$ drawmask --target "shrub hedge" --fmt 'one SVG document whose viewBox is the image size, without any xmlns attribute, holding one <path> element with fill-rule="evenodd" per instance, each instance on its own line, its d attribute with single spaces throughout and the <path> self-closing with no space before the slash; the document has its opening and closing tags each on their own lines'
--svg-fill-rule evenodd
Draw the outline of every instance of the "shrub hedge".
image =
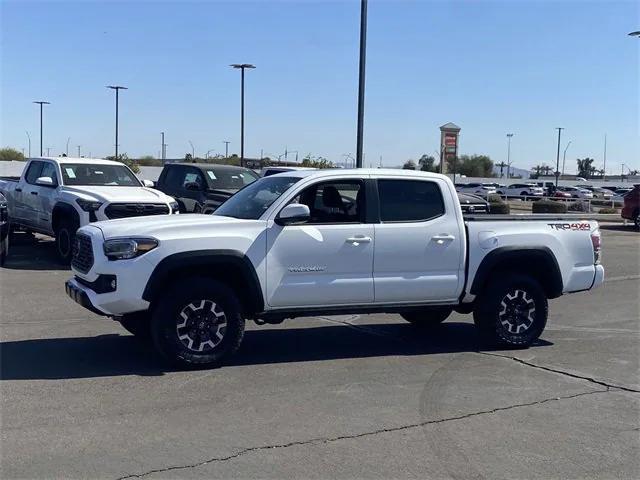
<svg viewBox="0 0 640 480">
<path fill-rule="evenodd" d="M 532 206 L 532 213 L 567 213 L 568 209 L 567 205 L 561 202 L 549 200 L 540 200 L 533 203 Z"/>
<path fill-rule="evenodd" d="M 503 202 L 490 202 L 490 213 L 493 214 L 509 214 L 510 212 L 510 206 L 507 204 Z"/>
</svg>

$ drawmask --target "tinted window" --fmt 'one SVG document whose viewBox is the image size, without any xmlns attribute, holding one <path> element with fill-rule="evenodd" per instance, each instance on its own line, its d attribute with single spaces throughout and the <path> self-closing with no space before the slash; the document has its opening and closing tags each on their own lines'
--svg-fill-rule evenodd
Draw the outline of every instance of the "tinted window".
<svg viewBox="0 0 640 480">
<path fill-rule="evenodd" d="M 310 218 L 309 223 L 358 223 L 364 221 L 364 205 L 365 197 L 364 184 L 360 181 L 327 182 L 314 185 L 306 189 L 290 202 L 308 205 L 310 212 Z"/>
<path fill-rule="evenodd" d="M 49 162 L 43 162 L 43 167 L 41 172 L 39 176 L 42 177 L 49 177 L 53 179 L 54 185 L 58 185 L 56 170 L 55 165 Z"/>
<path fill-rule="evenodd" d="M 104 186 L 133 186 L 138 187 L 142 185 L 132 172 L 125 165 L 97 164 L 78 164 L 62 163 L 61 168 L 62 174 L 65 185 Z"/>
<path fill-rule="evenodd" d="M 35 184 L 36 180 L 42 175 L 40 175 L 43 166 L 43 162 L 37 161 L 33 161 L 29 166 L 29 168 L 25 176 L 26 181 L 31 184 Z"/>
<path fill-rule="evenodd" d="M 440 189 L 435 182 L 410 180 L 378 180 L 378 187 L 380 203 L 380 216 L 382 222 L 395 222 L 424 221 L 444 214 L 444 203 Z"/>
<path fill-rule="evenodd" d="M 261 177 L 259 176 L 252 171 L 247 169 L 236 169 L 215 168 L 211 169 L 205 169 L 205 175 L 209 188 L 216 189 L 236 191 L 252 183 Z"/>
</svg>

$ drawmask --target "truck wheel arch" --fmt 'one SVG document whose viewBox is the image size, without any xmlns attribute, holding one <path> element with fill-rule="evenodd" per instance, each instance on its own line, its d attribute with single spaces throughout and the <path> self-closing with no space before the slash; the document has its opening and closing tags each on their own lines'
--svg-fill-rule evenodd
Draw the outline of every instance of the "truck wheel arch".
<svg viewBox="0 0 640 480">
<path fill-rule="evenodd" d="M 562 295 L 563 289 L 563 282 L 560 268 L 553 252 L 547 247 L 528 247 L 508 246 L 497 248 L 488 253 L 482 261 L 476 272 L 470 291 L 471 294 L 478 295 L 493 275 L 498 275 L 508 272 L 516 272 L 533 276 L 540 283 L 548 298 L 556 298 Z"/>
<path fill-rule="evenodd" d="M 167 285 L 175 282 L 182 278 L 198 276 L 204 276 L 216 279 L 232 287 L 241 301 L 248 317 L 264 310 L 264 301 L 261 286 L 255 268 L 247 256 L 239 252 L 231 250 L 200 250 L 172 254 L 166 257 L 158 263 L 152 273 L 141 297 L 153 305 Z"/>
<path fill-rule="evenodd" d="M 77 225 L 80 225 L 80 218 L 78 213 L 73 206 L 67 203 L 61 202 L 57 202 L 52 211 L 51 222 L 52 220 L 52 231 L 55 232 L 59 223 L 61 219 L 66 217 L 71 219 L 76 222 Z"/>
</svg>

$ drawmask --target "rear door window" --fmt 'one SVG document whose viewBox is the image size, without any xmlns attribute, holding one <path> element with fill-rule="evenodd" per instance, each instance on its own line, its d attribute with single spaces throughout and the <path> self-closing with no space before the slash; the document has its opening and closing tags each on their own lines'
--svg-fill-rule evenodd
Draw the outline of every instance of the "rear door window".
<svg viewBox="0 0 640 480">
<path fill-rule="evenodd" d="M 436 183 L 431 181 L 411 180 L 379 179 L 378 184 L 380 207 L 380 218 L 382 222 L 416 222 L 429 220 L 443 215 L 445 211 L 443 199 L 440 188 Z"/>
</svg>

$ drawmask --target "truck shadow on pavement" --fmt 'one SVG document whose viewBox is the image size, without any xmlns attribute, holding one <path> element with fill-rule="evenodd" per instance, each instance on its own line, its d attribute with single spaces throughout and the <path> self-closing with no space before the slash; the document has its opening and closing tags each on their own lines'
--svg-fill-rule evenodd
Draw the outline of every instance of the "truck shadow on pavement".
<svg viewBox="0 0 640 480">
<path fill-rule="evenodd" d="M 33 235 L 22 232 L 11 233 L 9 251 L 4 268 L 10 270 L 70 270 L 70 266 L 61 264 L 57 256 L 54 240 L 44 236 L 38 235 Z"/>
<path fill-rule="evenodd" d="M 500 350 L 502 349 L 479 344 L 476 329 L 472 324 L 450 322 L 431 332 L 418 332 L 409 324 L 374 324 L 352 327 L 337 325 L 303 328 L 271 329 L 267 328 L 247 331 L 241 348 L 222 369 L 256 365 L 391 356 L 418 356 L 434 354 Z M 156 355 L 151 346 L 129 335 L 110 334 L 93 337 L 36 339 L 0 342 L 0 380 L 33 380 L 70 379 L 133 375 L 146 376 L 159 376 L 176 369 L 169 367 Z M 553 345 L 549 341 L 539 340 L 535 347 Z"/>
</svg>

